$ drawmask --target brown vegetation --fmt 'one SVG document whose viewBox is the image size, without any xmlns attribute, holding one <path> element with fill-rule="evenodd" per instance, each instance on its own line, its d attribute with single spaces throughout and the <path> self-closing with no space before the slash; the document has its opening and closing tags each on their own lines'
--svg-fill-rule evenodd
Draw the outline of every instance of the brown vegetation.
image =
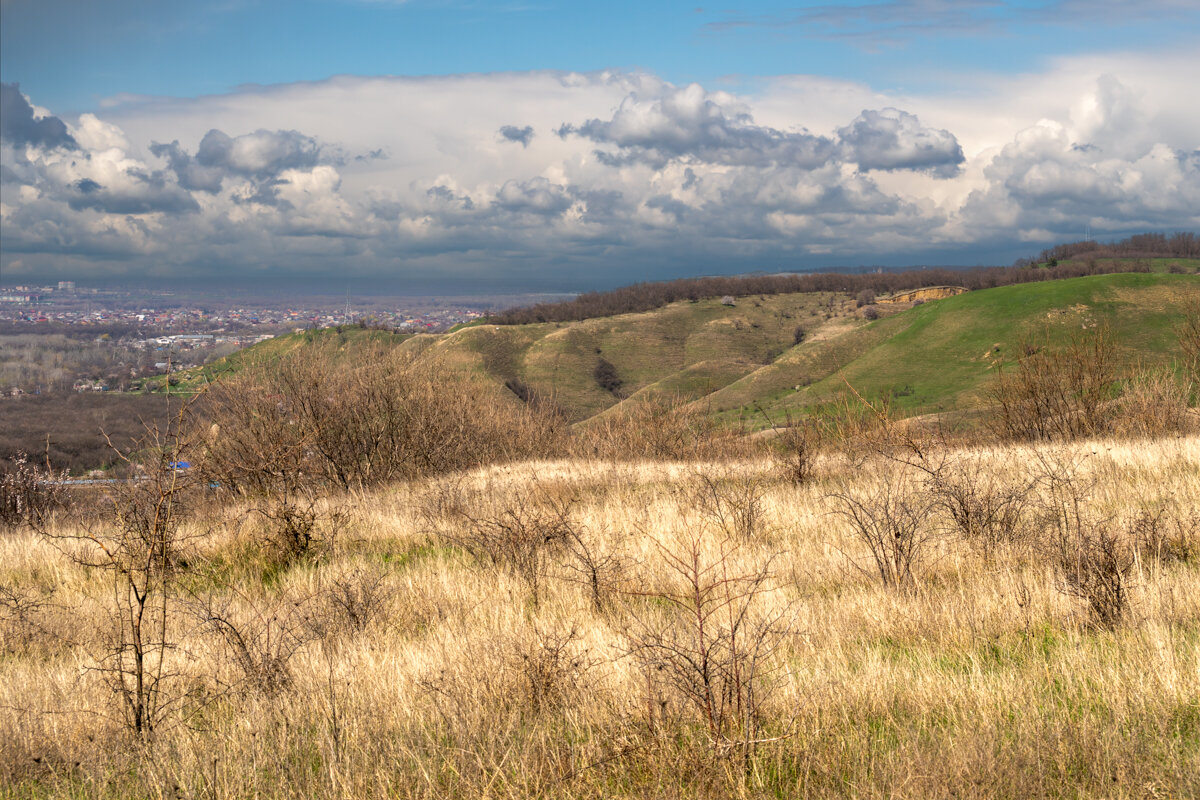
<svg viewBox="0 0 1200 800">
<path fill-rule="evenodd" d="M 11 794 L 86 797 L 825 797 L 1187 796 L 1199 792 L 1200 600 L 1200 439 L 1154 423 L 1122 431 L 1105 424 L 1108 405 L 1139 391 L 1136 408 L 1175 394 L 1118 380 L 1101 337 L 1073 342 L 1061 354 L 1035 350 L 1009 401 L 1048 409 L 1044 436 L 1019 429 L 1011 439 L 966 443 L 848 392 L 819 416 L 757 439 L 716 428 L 706 410 L 668 398 L 637 399 L 572 434 L 536 404 L 437 381 L 416 362 L 383 356 L 354 366 L 325 351 L 263 365 L 207 390 L 127 454 L 135 480 L 112 485 L 102 511 L 45 513 L 0 536 L 0 781 Z"/>
</svg>

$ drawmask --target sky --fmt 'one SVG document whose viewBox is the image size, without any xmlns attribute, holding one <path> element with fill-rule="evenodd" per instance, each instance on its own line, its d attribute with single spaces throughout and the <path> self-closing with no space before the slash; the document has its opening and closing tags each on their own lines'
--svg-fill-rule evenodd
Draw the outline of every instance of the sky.
<svg viewBox="0 0 1200 800">
<path fill-rule="evenodd" d="M 853 3 L 769 2 L 713 7 L 676 3 L 425 0 L 216 0 L 196 4 L 140 0 L 0 0 L 0 280 L 275 282 L 436 293 L 581 290 L 690 275 L 868 266 L 999 264 L 1087 234 L 1104 240 L 1137 232 L 1200 229 L 1200 0 L 873 0 Z"/>
</svg>

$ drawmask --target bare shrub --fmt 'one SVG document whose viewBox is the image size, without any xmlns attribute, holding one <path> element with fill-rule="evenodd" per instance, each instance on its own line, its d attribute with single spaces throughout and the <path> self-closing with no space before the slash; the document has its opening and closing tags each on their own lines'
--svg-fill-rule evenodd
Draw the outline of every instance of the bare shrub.
<svg viewBox="0 0 1200 800">
<path fill-rule="evenodd" d="M 180 527 L 195 496 L 195 474 L 180 465 L 186 462 L 193 443 L 186 434 L 191 403 L 181 405 L 165 430 L 150 426 L 134 454 L 116 452 L 137 478 L 110 486 L 99 520 L 79 520 L 70 528 L 44 527 L 38 532 L 80 567 L 105 573 L 111 581 L 111 636 L 97 669 L 110 680 L 125 725 L 143 740 L 165 723 L 187 691 L 175 683 L 182 676 L 169 665 L 169 654 L 177 646 L 170 634 L 177 603 L 176 573 L 190 539 Z"/>
<path fill-rule="evenodd" d="M 572 524 L 564 529 L 562 544 L 569 557 L 564 560 L 563 568 L 568 579 L 586 586 L 594 610 L 598 613 L 605 611 L 608 606 L 610 597 L 625 583 L 631 562 L 618 551 L 604 548 L 591 530 L 580 524 Z"/>
<path fill-rule="evenodd" d="M 583 676 L 595 663 L 576 628 L 565 631 L 540 631 L 535 628 L 531 635 L 520 637 L 512 643 L 509 659 L 509 668 L 517 677 L 524 696 L 525 706 L 535 714 L 561 706 L 567 701 Z"/>
<path fill-rule="evenodd" d="M 340 359 L 336 352 L 313 348 L 267 363 L 251 365 L 210 389 L 205 411 L 217 426 L 208 432 L 205 465 L 213 480 L 234 491 L 264 495 L 295 487 L 297 481 L 341 490 L 356 489 L 420 475 L 434 474 L 482 464 L 556 452 L 563 436 L 563 422 L 542 403 L 525 403 L 491 394 L 486 388 L 438 370 L 434 364 L 385 350 L 367 352 L 353 366 Z"/>
<path fill-rule="evenodd" d="M 998 371 L 989 393 L 995 405 L 994 426 L 997 433 L 1005 439 L 1028 440 L 1067 440 L 1100 434 L 1107 429 L 1117 377 L 1114 344 L 1106 328 L 1098 328 L 1087 334 L 1073 336 L 1065 348 L 1052 348 L 1047 344 L 1025 339 L 1019 347 L 1020 354 L 1013 369 Z"/>
<path fill-rule="evenodd" d="M 876 300 L 876 296 L 874 291 L 870 289 L 863 289 L 856 295 L 856 307 L 861 308 L 874 304 Z"/>
<path fill-rule="evenodd" d="M 1147 506 L 1134 515 L 1128 523 L 1128 529 L 1133 539 L 1133 546 L 1142 559 L 1165 564 L 1177 562 L 1186 563 L 1192 561 L 1200 552 L 1200 515 L 1183 513 L 1177 503 L 1172 500 L 1158 505 L 1154 508 Z"/>
<path fill-rule="evenodd" d="M 282 595 L 271 599 L 259 599 L 230 587 L 229 596 L 200 598 L 191 605 L 193 613 L 203 626 L 222 644 L 225 657 L 236 673 L 236 680 L 231 682 L 229 688 L 247 694 L 275 697 L 289 687 L 293 679 L 289 662 L 299 649 L 317 637 L 305 619 L 307 598 L 298 601 Z"/>
<path fill-rule="evenodd" d="M 829 495 L 835 504 L 835 512 L 849 523 L 852 537 L 869 550 L 872 565 L 885 586 L 907 591 L 915 588 L 919 571 L 927 560 L 936 537 L 929 520 L 936 501 L 914 481 L 911 471 L 906 469 L 892 469 L 884 471 L 873 488 L 861 489 L 846 487 Z M 851 558 L 851 563 L 864 574 L 871 574 L 872 569 Z"/>
<path fill-rule="evenodd" d="M 873 321 L 880 318 L 880 313 L 877 307 L 872 305 L 862 307 L 862 314 L 863 318 L 869 321 Z"/>
<path fill-rule="evenodd" d="M 684 487 L 683 498 L 688 507 L 698 512 L 705 521 L 721 531 L 727 536 L 737 539 L 750 540 L 761 537 L 766 531 L 766 511 L 764 501 L 768 487 L 762 476 L 741 474 L 734 470 L 727 469 L 716 471 L 697 471 L 690 482 Z"/>
<path fill-rule="evenodd" d="M 35 586 L 20 586 L 0 583 L 0 652 L 7 654 L 25 652 L 56 639 L 56 635 L 47 629 L 44 623 L 45 612 L 56 604 L 52 603 L 53 590 Z"/>
<path fill-rule="evenodd" d="M 1111 431 L 1117 435 L 1142 438 L 1153 438 L 1179 433 L 1187 433 L 1195 428 L 1195 420 L 1189 412 L 1188 406 L 1191 393 L 1189 387 L 1180 382 L 1172 371 L 1162 368 L 1141 367 L 1136 369 L 1126 379 L 1112 415 Z"/>
<path fill-rule="evenodd" d="M 321 593 L 317 611 L 311 619 L 319 620 L 320 633 L 330 628 L 356 634 L 363 632 L 387 615 L 389 604 L 395 595 L 395 588 L 389 583 L 387 572 L 359 567 L 335 575 Z"/>
<path fill-rule="evenodd" d="M 948 515 L 960 537 L 980 550 L 989 559 L 1000 546 L 1020 540 L 1035 484 L 1033 480 L 1015 483 L 1006 480 L 994 466 L 984 463 L 980 457 L 967 454 L 957 454 L 923 461 L 927 468 L 926 486 L 936 505 Z"/>
<path fill-rule="evenodd" d="M 793 331 L 793 338 L 792 343 L 794 347 L 801 344 L 807 339 L 807 330 L 802 326 L 797 326 Z"/>
<path fill-rule="evenodd" d="M 630 593 L 658 601 L 654 607 L 663 614 L 631 605 L 628 633 L 630 653 L 640 661 L 647 675 L 648 724 L 665 723 L 669 700 L 658 695 L 662 687 L 673 693 L 703 722 L 715 750 L 723 754 L 738 748 L 747 759 L 759 740 L 764 704 L 773 688 L 770 679 L 776 668 L 775 658 L 791 627 L 786 606 L 769 611 L 763 608 L 771 573 L 771 557 L 746 572 L 736 564 L 742 545 L 724 534 L 714 536 L 701 526 L 684 534 L 670 545 L 654 540 L 668 583 L 659 588 Z"/>
<path fill-rule="evenodd" d="M 319 548 L 326 548 L 334 541 L 346 520 L 346 512 L 339 506 L 316 495 L 310 488 L 290 493 L 261 499 L 250 509 L 263 519 L 260 536 L 260 544 L 275 563 L 288 564 L 307 557 Z"/>
<path fill-rule="evenodd" d="M 54 512 L 64 506 L 66 501 L 65 473 L 55 472 L 48 468 L 42 469 L 31 463 L 25 453 L 19 453 L 0 470 L 0 530 L 12 530 L 22 526 L 40 528 L 45 526 Z"/>
<path fill-rule="evenodd" d="M 847 391 L 841 392 L 815 408 L 812 415 L 813 436 L 820 443 L 827 443 L 840 452 L 852 466 L 860 467 L 868 460 L 879 455 L 883 449 L 891 450 L 896 426 L 892 418 L 890 396 L 884 396 L 871 403 L 846 382 Z"/>
<path fill-rule="evenodd" d="M 686 398 L 666 395 L 627 400 L 615 412 L 589 422 L 578 438 L 577 448 L 581 455 L 620 459 L 637 458 L 680 460 L 699 457 L 717 450 L 732 438 L 732 433 L 719 429 L 707 410 L 689 402 Z"/>
<path fill-rule="evenodd" d="M 506 569 L 521 578 L 528 588 L 534 605 L 539 604 L 542 582 L 547 573 L 550 555 L 572 537 L 572 500 L 559 498 L 535 485 L 532 490 L 516 492 L 502 503 L 491 505 L 478 495 L 463 494 L 458 488 L 444 489 L 433 505 L 434 511 L 426 516 L 436 524 L 443 522 L 441 536 L 450 543 L 462 548 L 474 556 Z"/>
<path fill-rule="evenodd" d="M 1086 601 L 1096 623 L 1108 629 L 1117 626 L 1125 615 L 1134 563 L 1134 538 L 1129 531 L 1109 518 L 1097 516 L 1088 506 L 1095 489 L 1095 479 L 1083 473 L 1081 460 L 1062 453 L 1037 453 L 1040 484 L 1040 513 L 1043 536 L 1042 547 L 1056 570 L 1060 591 Z"/>
<path fill-rule="evenodd" d="M 778 426 L 762 408 L 758 409 L 772 429 L 773 435 L 770 449 L 771 457 L 780 476 L 787 482 L 797 485 L 805 484 L 812 479 L 821 442 L 821 432 L 817 425 L 810 419 L 794 422 L 789 413 L 782 427 Z"/>
<path fill-rule="evenodd" d="M 1183 321 L 1175 327 L 1176 337 L 1180 347 L 1182 365 L 1189 376 L 1193 387 L 1200 387 L 1200 302 L 1192 302 L 1185 307 Z"/>
<path fill-rule="evenodd" d="M 1131 572 L 1134 565 L 1133 551 L 1123 532 L 1104 522 L 1098 522 L 1086 527 L 1081 527 L 1071 536 L 1058 538 L 1057 564 L 1062 582 L 1062 591 L 1087 601 L 1096 621 L 1104 627 L 1115 627 L 1122 620 L 1127 606 Z"/>
</svg>

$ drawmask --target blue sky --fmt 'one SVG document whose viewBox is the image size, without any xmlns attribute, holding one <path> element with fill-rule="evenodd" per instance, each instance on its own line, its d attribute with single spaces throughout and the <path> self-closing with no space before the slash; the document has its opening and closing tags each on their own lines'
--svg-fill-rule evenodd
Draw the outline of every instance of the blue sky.
<svg viewBox="0 0 1200 800">
<path fill-rule="evenodd" d="M 1200 228 L 1200 119 L 1187 99 L 1200 72 L 1200 4 L 1190 0 L 1055 0 L 1051 2 L 908 0 L 856 3 L 758 3 L 731 9 L 678 3 L 455 2 L 451 0 L 166 3 L 5 0 L 0 4 L 0 78 L 6 86 L 1 164 L 0 268 L 5 277 L 232 275 L 316 277 L 331 271 L 439 287 L 579 288 L 681 274 L 839 265 L 1003 262 L 1089 228 L 1102 234 Z"/>
<path fill-rule="evenodd" d="M 737 10 L 676 2 L 504 2 L 304 0 L 164 3 L 159 0 L 5 0 L 0 31 L 0 66 L 6 81 L 18 82 L 42 103 L 66 113 L 92 110 L 105 98 L 120 94 L 188 96 L 226 92 L 244 84 L 319 80 L 334 75 L 428 75 L 549 69 L 581 72 L 616 68 L 645 69 L 673 82 L 738 84 L 758 76 L 822 74 L 870 82 L 880 88 L 916 88 L 936 83 L 948 68 L 1008 73 L 1037 71 L 1053 57 L 1100 50 L 1182 46 L 1196 41 L 1199 3 L 1013 2 L 755 3 Z"/>
</svg>

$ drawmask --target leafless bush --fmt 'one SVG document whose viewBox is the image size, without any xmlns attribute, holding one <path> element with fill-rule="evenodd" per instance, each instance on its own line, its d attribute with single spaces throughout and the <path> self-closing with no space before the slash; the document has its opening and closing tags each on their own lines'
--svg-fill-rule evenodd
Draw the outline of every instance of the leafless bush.
<svg viewBox="0 0 1200 800">
<path fill-rule="evenodd" d="M 136 477 L 110 486 L 102 513 L 94 520 L 77 520 L 77 525 L 65 528 L 43 527 L 38 532 L 79 566 L 107 574 L 111 581 L 112 637 L 97 669 L 111 680 L 125 724 L 141 738 L 147 738 L 164 723 L 187 692 L 168 688 L 181 676 L 168 665 L 169 655 L 176 645 L 170 635 L 170 621 L 176 611 L 178 588 L 175 581 L 178 564 L 184 560 L 184 549 L 192 537 L 184 533 L 182 523 L 195 496 L 195 475 L 179 465 L 186 462 L 193 443 L 188 437 L 191 402 L 181 405 L 165 430 L 150 426 L 134 454 L 116 452 Z"/>
<path fill-rule="evenodd" d="M 1087 601 L 1096 621 L 1104 627 L 1115 627 L 1123 617 L 1127 606 L 1131 572 L 1134 565 L 1133 551 L 1123 531 L 1110 527 L 1106 522 L 1098 522 L 1077 530 L 1073 536 L 1058 539 L 1057 565 L 1061 578 L 1063 591 Z"/>
<path fill-rule="evenodd" d="M 212 633 L 223 646 L 225 655 L 238 676 L 229 687 L 243 693 L 274 697 L 292 685 L 292 676 L 289 662 L 298 650 L 316 637 L 305 618 L 307 598 L 299 601 L 283 596 L 264 600 L 252 597 L 231 587 L 229 593 L 220 598 L 210 597 L 201 598 L 192 604 L 193 612 L 205 629 Z"/>
<path fill-rule="evenodd" d="M 764 704 L 772 689 L 770 678 L 776 668 L 775 657 L 791 629 L 786 607 L 767 614 L 762 608 L 771 575 L 771 558 L 748 571 L 740 571 L 737 560 L 742 545 L 725 534 L 714 536 L 701 525 L 670 545 L 654 541 L 670 583 L 662 587 L 633 593 L 658 601 L 653 607 L 666 613 L 631 606 L 630 653 L 640 661 L 647 675 L 648 723 L 665 722 L 669 701 L 660 694 L 663 688 L 676 694 L 702 721 L 718 753 L 738 748 L 747 756 L 758 743 Z"/>
<path fill-rule="evenodd" d="M 995 404 L 994 425 L 998 434 L 1006 439 L 1029 440 L 1067 440 L 1100 434 L 1107 428 L 1117 377 L 1114 344 L 1108 331 L 1100 327 L 1085 335 L 1075 335 L 1064 348 L 1051 348 L 1047 342 L 1024 341 L 1019 347 L 1020 354 L 1013 369 L 998 372 L 989 395 Z"/>
<path fill-rule="evenodd" d="M 924 463 L 929 466 L 925 486 L 936 503 L 950 518 L 958 535 L 990 558 L 1001 545 L 1014 542 L 1021 537 L 1035 482 L 1031 480 L 1015 483 L 1005 479 L 1000 472 L 977 456 L 957 454 L 927 459 Z"/>
<path fill-rule="evenodd" d="M 346 517 L 344 510 L 331 501 L 325 501 L 308 489 L 285 495 L 260 499 L 250 510 L 262 517 L 261 544 L 275 562 L 285 564 L 309 556 L 315 548 L 331 544 L 344 524 Z"/>
<path fill-rule="evenodd" d="M 1189 376 L 1193 387 L 1200 387 L 1200 302 L 1192 302 L 1185 307 L 1183 320 L 1175 329 L 1176 337 L 1180 347 L 1181 363 Z"/>
<path fill-rule="evenodd" d="M 577 630 L 573 628 L 568 631 L 533 631 L 533 635 L 519 638 L 513 642 L 509 659 L 510 667 L 517 676 L 524 695 L 525 704 L 534 714 L 562 705 L 584 675 L 595 663 Z"/>
<path fill-rule="evenodd" d="M 863 318 L 869 321 L 873 321 L 879 319 L 880 313 L 877 307 L 873 305 L 869 305 L 862 308 L 862 314 Z"/>
<path fill-rule="evenodd" d="M 884 396 L 873 402 L 867 400 L 847 383 L 847 390 L 816 407 L 812 418 L 813 436 L 819 443 L 827 443 L 842 453 L 852 466 L 861 467 L 870 459 L 893 447 L 892 440 L 897 427 L 892 418 L 890 397 Z"/>
<path fill-rule="evenodd" d="M 1181 382 L 1170 369 L 1142 367 L 1135 370 L 1126 379 L 1112 415 L 1111 430 L 1118 435 L 1145 438 L 1152 438 L 1179 433 L 1187 433 L 1195 428 L 1195 420 L 1189 412 L 1190 387 Z"/>
<path fill-rule="evenodd" d="M 764 501 L 768 488 L 764 479 L 756 475 L 744 475 L 732 470 L 718 471 L 697 471 L 684 489 L 683 498 L 688 508 L 695 509 L 705 521 L 719 529 L 727 536 L 738 539 L 751 540 L 759 537 L 766 532 L 766 513 Z"/>
<path fill-rule="evenodd" d="M 626 580 L 631 562 L 617 551 L 604 548 L 592 531 L 580 524 L 572 524 L 564 529 L 562 544 L 568 556 L 563 562 L 563 569 L 569 579 L 586 586 L 594 609 L 598 614 L 607 608 L 610 597 Z"/>
<path fill-rule="evenodd" d="M 546 575 L 551 552 L 562 548 L 565 542 L 573 538 L 572 500 L 560 498 L 535 486 L 532 490 L 516 492 L 503 503 L 488 509 L 488 503 L 480 498 L 452 494 L 453 488 L 434 501 L 435 512 L 429 516 L 436 522 L 436 515 L 449 524 L 440 532 L 444 539 L 476 556 L 511 571 L 526 583 L 535 606 L 539 603 L 542 581 Z"/>
<path fill-rule="evenodd" d="M 12 459 L 0 472 L 0 530 L 7 529 L 11 530 L 25 525 L 35 528 L 45 527 L 53 513 L 64 506 L 66 499 L 66 491 L 63 483 L 66 473 L 56 473 L 48 468 L 42 469 L 30 463 L 27 455 L 21 453 Z"/>
<path fill-rule="evenodd" d="M 856 295 L 856 307 L 860 308 L 874 304 L 876 300 L 876 296 L 874 291 L 870 289 L 863 289 Z"/>
<path fill-rule="evenodd" d="M 929 522 L 936 501 L 916 483 L 910 469 L 886 469 L 873 489 L 859 490 L 846 488 L 828 495 L 835 503 L 835 512 L 849 523 L 853 537 L 868 549 L 874 569 L 886 587 L 907 590 L 915 588 L 919 571 L 928 557 L 936 536 Z M 865 574 L 870 574 L 872 570 L 852 559 L 854 566 Z"/>
<path fill-rule="evenodd" d="M 1129 531 L 1111 519 L 1098 516 L 1091 511 L 1089 501 L 1095 490 L 1095 480 L 1083 473 L 1081 460 L 1064 453 L 1039 452 L 1037 456 L 1040 485 L 1040 506 L 1043 537 L 1042 548 L 1049 556 L 1056 570 L 1061 591 L 1086 601 L 1096 623 L 1109 629 L 1118 625 L 1126 612 L 1134 559 L 1134 538 Z"/>
<path fill-rule="evenodd" d="M 53 590 L 45 590 L 40 587 L 0 584 L 0 652 L 11 654 L 27 651 L 36 645 L 56 638 L 43 624 L 46 610 L 52 607 Z"/>
<path fill-rule="evenodd" d="M 719 429 L 709 413 L 704 409 L 689 403 L 684 397 L 655 396 L 626 401 L 617 412 L 590 422 L 578 437 L 577 449 L 581 455 L 616 459 L 643 458 L 673 460 L 701 457 L 718 449 L 732 438 L 730 433 Z"/>
<path fill-rule="evenodd" d="M 1145 507 L 1128 521 L 1128 529 L 1133 539 L 1133 545 L 1142 559 L 1165 564 L 1176 562 L 1191 562 L 1200 552 L 1200 516 L 1195 513 L 1188 514 L 1180 510 L 1177 503 L 1172 500 L 1153 507 Z"/>
<path fill-rule="evenodd" d="M 312 618 L 318 621 L 317 631 L 323 634 L 340 630 L 356 634 L 361 633 L 386 616 L 389 604 L 395 595 L 395 589 L 388 581 L 386 572 L 360 567 L 335 575 L 321 593 L 317 609 Z M 315 626 L 310 620 L 310 628 Z"/>
<path fill-rule="evenodd" d="M 797 485 L 805 484 L 812 479 L 821 442 L 820 430 L 812 420 L 806 419 L 797 423 L 788 416 L 783 426 L 778 426 L 760 409 L 775 435 L 771 441 L 770 453 L 777 471 L 785 481 Z"/>
<path fill-rule="evenodd" d="M 367 352 L 351 366 L 332 351 L 309 349 L 273 362 L 251 365 L 210 389 L 205 412 L 217 425 L 208 432 L 205 465 L 213 480 L 233 491 L 264 496 L 304 484 L 347 490 L 510 459 L 557 452 L 564 432 L 562 421 L 543 404 L 525 404 L 493 395 L 484 387 L 472 385 L 469 379 L 438 372 L 432 364 L 386 350 Z"/>
</svg>

